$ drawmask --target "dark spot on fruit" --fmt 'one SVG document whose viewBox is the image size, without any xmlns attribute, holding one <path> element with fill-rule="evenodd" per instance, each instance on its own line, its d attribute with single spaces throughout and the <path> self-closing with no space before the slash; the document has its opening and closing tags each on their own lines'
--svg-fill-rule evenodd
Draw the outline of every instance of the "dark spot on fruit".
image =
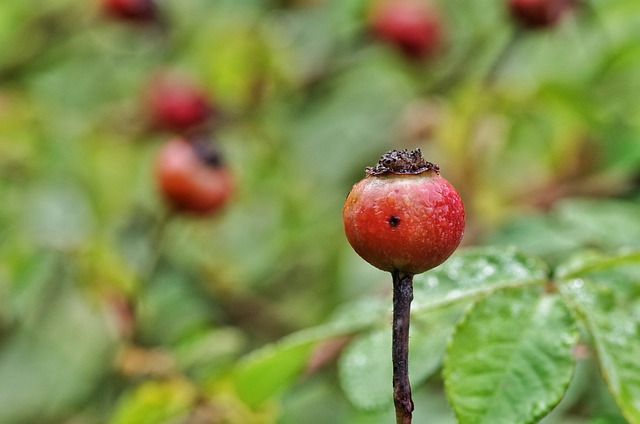
<svg viewBox="0 0 640 424">
<path fill-rule="evenodd" d="M 393 215 L 387 219 L 390 226 L 395 228 L 396 227 L 400 224 L 401 220 L 401 218 L 397 216 Z"/>
</svg>

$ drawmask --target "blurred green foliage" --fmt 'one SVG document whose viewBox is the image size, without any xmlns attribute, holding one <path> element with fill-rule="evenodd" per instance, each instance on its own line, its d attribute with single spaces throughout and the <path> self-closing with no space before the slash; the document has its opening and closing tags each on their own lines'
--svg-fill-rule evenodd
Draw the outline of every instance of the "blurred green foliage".
<svg viewBox="0 0 640 424">
<path fill-rule="evenodd" d="M 533 418 L 553 408 L 575 365 L 567 394 L 544 423 L 615 423 L 640 421 L 637 353 L 639 261 L 633 254 L 615 256 L 619 251 L 639 249 L 640 103 L 640 4 L 635 0 L 588 0 L 556 29 L 531 33 L 515 31 L 502 0 L 433 1 L 442 14 L 447 42 L 439 55 L 424 63 L 409 61 L 391 47 L 375 42 L 366 31 L 367 0 L 159 0 L 165 26 L 133 25 L 104 18 L 97 1 L 49 0 L 40 4 L 10 0 L 0 4 L 0 348 L 0 423 L 337 423 L 374 424 L 392 421 L 388 324 L 390 279 L 359 259 L 344 240 L 340 208 L 349 189 L 386 149 L 419 147 L 463 195 L 468 217 L 465 245 L 491 245 L 491 250 L 466 250 L 439 269 L 417 278 L 411 355 L 417 422 L 455 423 L 438 373 L 446 356 L 446 375 L 454 361 L 465 363 L 464 332 L 491 340 L 497 327 L 485 323 L 503 318 L 509 304 L 525 311 L 512 321 L 512 335 L 532 323 L 552 330 L 541 345 L 520 344 L 515 351 L 524 358 L 581 334 L 580 343 L 559 353 L 558 370 L 549 370 L 551 391 L 541 390 Z M 160 145 L 175 135 L 152 129 L 142 96 L 151 78 L 164 69 L 179 69 L 203 84 L 221 112 L 215 139 L 237 181 L 237 194 L 225 210 L 210 219 L 169 215 L 154 182 L 154 155 Z M 463 377 L 446 386 L 460 420 L 469 406 L 455 398 L 469 388 Z M 535 296 L 551 275 L 560 293 L 549 304 Z M 470 304 L 476 304 L 461 323 L 457 320 Z M 597 376 L 596 357 L 608 379 Z M 455 372 L 473 372 L 473 363 Z"/>
</svg>

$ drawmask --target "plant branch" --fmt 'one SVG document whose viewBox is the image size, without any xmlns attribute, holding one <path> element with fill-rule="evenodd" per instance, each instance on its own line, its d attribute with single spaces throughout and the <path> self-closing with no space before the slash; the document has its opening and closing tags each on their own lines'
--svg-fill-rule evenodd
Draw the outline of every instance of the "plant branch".
<svg viewBox="0 0 640 424">
<path fill-rule="evenodd" d="M 392 272 L 393 284 L 393 317 L 392 350 L 393 372 L 393 393 L 397 424 L 411 424 L 414 406 L 411 393 L 411 388 L 408 373 L 409 336 L 410 318 L 410 308 L 413 297 L 413 275 L 395 270 Z"/>
</svg>

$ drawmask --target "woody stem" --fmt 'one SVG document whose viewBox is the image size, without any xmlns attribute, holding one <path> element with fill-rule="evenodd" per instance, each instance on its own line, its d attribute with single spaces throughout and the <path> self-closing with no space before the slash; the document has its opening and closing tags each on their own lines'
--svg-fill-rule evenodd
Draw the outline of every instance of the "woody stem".
<svg viewBox="0 0 640 424">
<path fill-rule="evenodd" d="M 412 400 L 411 389 L 408 373 L 410 310 L 411 303 L 413 299 L 413 274 L 394 270 L 392 274 L 393 282 L 393 318 L 392 341 L 393 381 L 393 393 L 396 416 L 396 424 L 411 424 L 414 405 Z"/>
</svg>

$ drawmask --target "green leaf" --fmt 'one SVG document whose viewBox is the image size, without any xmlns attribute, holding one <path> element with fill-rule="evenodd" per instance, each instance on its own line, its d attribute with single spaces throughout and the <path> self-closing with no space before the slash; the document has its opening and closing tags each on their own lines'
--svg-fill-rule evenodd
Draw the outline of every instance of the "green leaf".
<svg viewBox="0 0 640 424">
<path fill-rule="evenodd" d="M 147 343 L 175 344 L 204 328 L 208 328 L 213 318 L 210 306 L 197 288 L 197 284 L 190 276 L 176 268 L 167 268 L 157 271 L 157 276 L 146 288 L 140 297 L 144 302 L 145 307 L 138 314 L 138 327 L 139 337 Z"/>
<path fill-rule="evenodd" d="M 557 263 L 558 258 L 566 257 L 567 252 L 575 251 L 581 245 L 580 240 L 575 238 L 570 228 L 554 219 L 552 214 L 522 214 L 502 225 L 497 231 L 493 232 L 484 243 L 501 249 L 508 246 L 516 246 L 520 249 L 531 254 L 538 255 L 548 261 Z"/>
<path fill-rule="evenodd" d="M 322 92 L 322 98 L 301 111 L 292 129 L 291 139 L 297 141 L 291 144 L 291 153 L 295 156 L 298 172 L 304 172 L 311 180 L 318 179 L 328 184 L 354 183 L 352 173 L 358 168 L 361 177 L 364 166 L 377 160 L 382 150 L 388 147 L 388 141 L 393 135 L 394 123 L 403 107 L 411 98 L 412 86 L 405 73 L 383 58 L 374 55 L 361 58 L 361 63 L 331 80 L 331 86 Z M 341 140 L 329 149 L 317 148 L 326 145 L 328 140 Z"/>
<path fill-rule="evenodd" d="M 531 284 L 542 284 L 546 279 L 546 267 L 537 259 L 525 256 L 513 250 L 501 251 L 493 249 L 469 249 L 455 256 L 442 266 L 423 276 L 416 276 L 414 284 L 415 300 L 412 308 L 414 327 L 412 339 L 415 372 L 413 377 L 416 384 L 427 378 L 441 362 L 441 350 L 455 322 L 455 308 L 445 308 L 453 303 L 458 307 L 462 303 L 504 287 L 516 287 Z M 294 334 L 275 344 L 267 346 L 253 353 L 240 362 L 234 375 L 234 381 L 240 397 L 251 405 L 258 405 L 281 390 L 301 374 L 317 342 L 335 336 L 352 333 L 389 320 L 391 303 L 385 299 L 371 298 L 347 305 L 339 310 L 327 324 Z M 391 395 L 384 382 L 390 380 L 390 341 L 384 349 L 386 333 L 390 334 L 390 330 L 370 333 L 357 341 L 341 361 L 343 373 L 341 381 L 346 392 L 355 405 L 367 409 L 382 407 Z M 380 352 L 379 356 L 372 356 L 363 363 L 357 361 L 363 351 Z M 433 309 L 444 309 L 433 315 L 427 313 Z M 374 384 L 359 379 L 371 379 Z"/>
<path fill-rule="evenodd" d="M 54 184 L 48 183 L 40 187 L 35 188 L 29 195 L 23 216 L 26 233 L 30 235 L 34 242 L 47 246 L 58 248 L 66 248 L 80 245 L 87 240 L 93 230 L 94 224 L 93 210 L 85 193 L 72 184 Z"/>
<path fill-rule="evenodd" d="M 339 308 L 334 313 L 326 326 L 329 327 L 334 334 L 353 332 L 373 325 L 382 321 L 389 322 L 392 311 L 392 304 L 391 300 L 385 297 L 371 297 L 357 300 L 346 304 Z"/>
<path fill-rule="evenodd" d="M 293 337 L 275 344 L 262 348 L 248 357 L 240 363 L 234 376 L 235 386 L 239 396 L 242 400 L 252 406 L 257 406 L 280 391 L 296 378 L 303 370 L 317 340 L 313 338 Z"/>
<path fill-rule="evenodd" d="M 488 243 L 495 246 L 517 246 L 522 250 L 542 257 L 556 264 L 580 248 L 596 248 L 610 252 L 625 247 L 640 248 L 640 222 L 637 218 L 640 214 L 640 206 L 638 202 L 615 200 L 568 199 L 558 203 L 550 213 L 526 216 L 522 216 L 506 224 L 489 238 Z"/>
<path fill-rule="evenodd" d="M 0 385 L 0 422 L 6 423 L 27 422 L 45 422 L 54 421 L 82 403 L 98 388 L 106 374 L 111 370 L 117 345 L 114 332 L 105 319 L 104 312 L 93 305 L 65 278 L 64 272 L 58 271 L 54 279 L 50 278 L 42 288 L 39 294 L 46 302 L 33 303 L 40 308 L 17 325 L 14 331 L 7 335 L 0 347 L 0 381 L 11 383 Z"/>
<path fill-rule="evenodd" d="M 592 337 L 601 371 L 617 404 L 630 422 L 640 422 L 640 368 L 637 363 L 640 353 L 640 253 L 636 253 L 598 258 L 592 256 L 582 260 L 577 260 L 561 274 L 563 278 L 559 287 L 561 293 L 583 318 Z"/>
<path fill-rule="evenodd" d="M 414 301 L 412 307 L 412 313 L 417 314 L 424 310 L 428 310 L 452 303 L 471 300 L 505 287 L 517 287 L 535 284 L 543 284 L 547 277 L 547 270 L 545 264 L 535 258 L 527 256 L 512 249 L 503 249 L 484 248 L 461 250 L 442 265 L 427 273 L 415 276 L 414 281 Z"/>
<path fill-rule="evenodd" d="M 236 388 L 241 399 L 253 406 L 258 405 L 277 393 L 298 377 L 306 366 L 316 344 L 320 341 L 336 336 L 353 333 L 378 321 L 385 316 L 385 310 L 381 298 L 364 301 L 358 301 L 341 308 L 327 324 L 295 333 L 274 344 L 263 347 L 244 358 L 239 364 L 233 376 Z"/>
<path fill-rule="evenodd" d="M 341 356 L 338 365 L 341 386 L 347 397 L 353 404 L 362 409 L 375 409 L 387 405 L 392 399 L 391 380 L 392 376 L 391 355 L 391 330 L 386 328 L 366 333 L 358 337 L 352 342 Z"/>
<path fill-rule="evenodd" d="M 477 298 L 506 287 L 517 287 L 544 283 L 547 277 L 547 269 L 541 261 L 524 255 L 512 249 L 505 250 L 489 249 L 467 249 L 459 252 L 441 266 L 427 273 L 414 277 L 414 300 L 412 306 L 412 317 L 410 357 L 410 378 L 415 387 L 432 374 L 440 364 L 446 341 L 452 332 L 461 307 Z M 390 384 L 392 372 L 390 353 L 390 329 L 384 328 L 359 336 L 346 350 L 339 360 L 340 382 L 349 400 L 358 407 L 364 409 L 382 408 L 392 400 Z M 390 319 L 387 312 L 380 308 L 378 322 L 381 316 Z"/>
<path fill-rule="evenodd" d="M 167 381 L 149 381 L 139 386 L 123 397 L 113 417 L 109 422 L 113 424 L 151 424 L 171 422 L 180 422 L 175 418 L 187 415 L 189 409 L 195 401 L 197 396 L 196 389 L 185 380 L 175 379 Z"/>
<path fill-rule="evenodd" d="M 583 246 L 596 246 L 604 250 L 610 251 L 625 246 L 640 247 L 640 222 L 638 218 L 640 214 L 640 204 L 636 202 L 616 200 L 571 199 L 573 200 L 561 202 L 556 209 L 556 214 L 564 226 L 573 229 L 575 239 L 579 240 Z"/>
<path fill-rule="evenodd" d="M 578 253 L 556 268 L 556 279 L 566 281 L 574 278 L 592 274 L 613 269 L 619 273 L 625 273 L 627 278 L 631 280 L 636 280 L 640 279 L 640 269 L 634 266 L 640 262 L 640 251 L 623 252 L 613 255 L 605 256 L 601 253 L 590 251 Z"/>
<path fill-rule="evenodd" d="M 577 328 L 569 312 L 557 296 L 542 295 L 539 287 L 528 287 L 520 289 L 509 289 L 498 292 L 480 301 L 472 308 L 456 330 L 447 352 L 444 368 L 445 385 L 449 399 L 460 422 L 464 424 L 470 423 L 513 424 L 534 422 L 548 412 L 562 397 L 570 381 L 574 364 L 572 349 L 577 340 L 578 334 Z"/>
<path fill-rule="evenodd" d="M 181 369 L 186 369 L 193 372 L 203 372 L 214 370 L 222 364 L 229 362 L 233 357 L 245 345 L 245 339 L 242 333 L 232 327 L 228 327 L 209 330 L 205 330 L 197 333 L 183 340 L 172 350 L 177 363 Z"/>
<path fill-rule="evenodd" d="M 352 342 L 341 356 L 338 363 L 340 383 L 347 397 L 356 407 L 368 410 L 382 408 L 392 403 L 391 327 L 389 326 L 360 335 Z M 412 320 L 409 353 L 409 373 L 412 385 L 416 387 L 427 379 L 440 367 L 448 339 L 453 332 L 456 320 L 462 309 L 459 304 L 448 308 L 430 312 Z"/>
</svg>

